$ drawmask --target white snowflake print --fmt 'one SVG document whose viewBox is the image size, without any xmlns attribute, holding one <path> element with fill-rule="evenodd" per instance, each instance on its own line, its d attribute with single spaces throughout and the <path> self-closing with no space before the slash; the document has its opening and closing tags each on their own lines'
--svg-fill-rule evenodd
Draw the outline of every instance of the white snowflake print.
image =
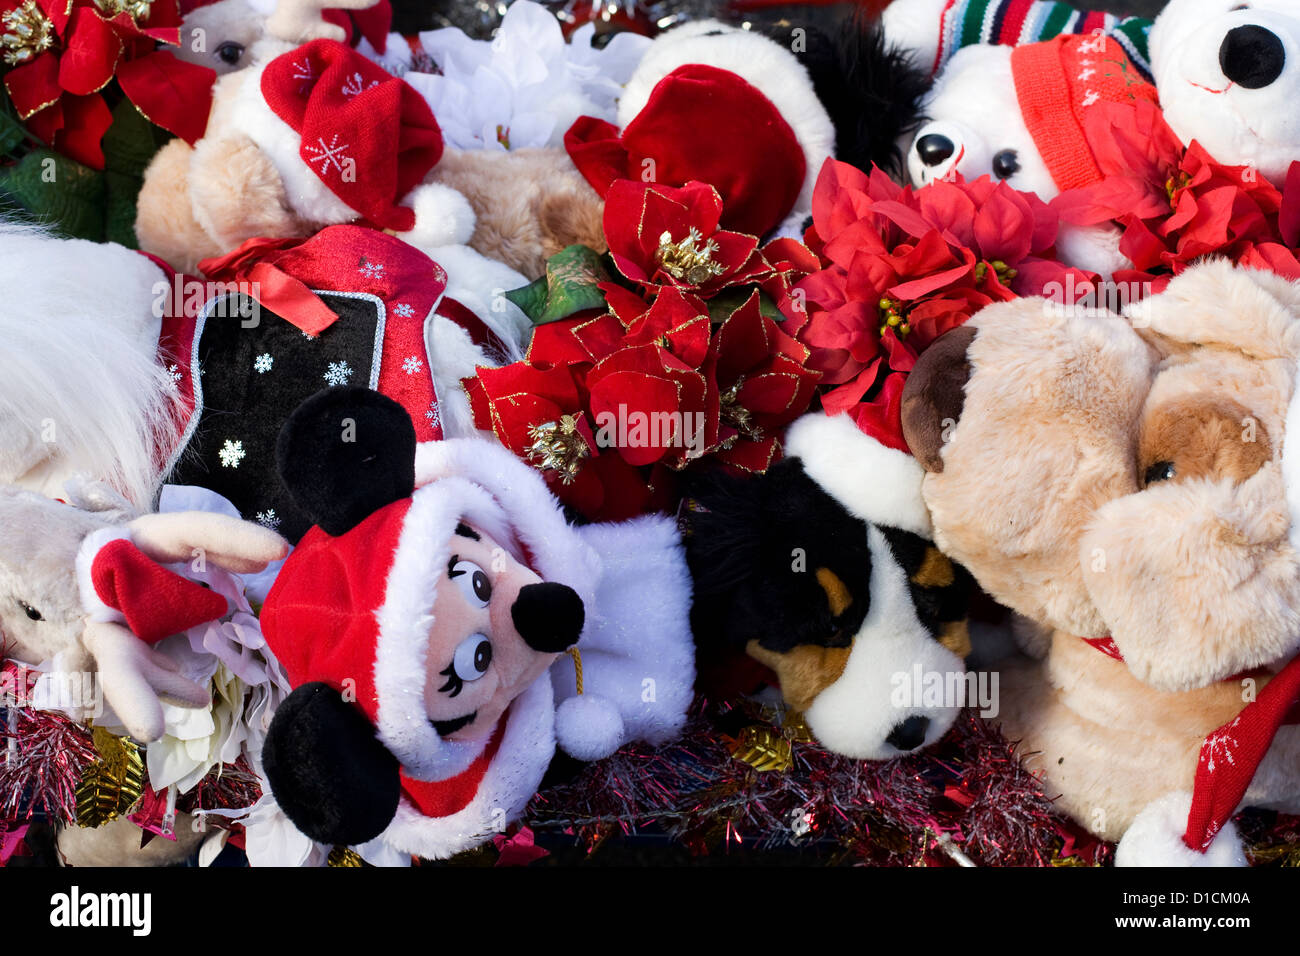
<svg viewBox="0 0 1300 956">
<path fill-rule="evenodd" d="M 424 413 L 424 417 L 430 422 L 431 427 L 436 428 L 441 427 L 440 408 L 438 402 L 434 401 L 430 406 L 428 410 Z"/>
<path fill-rule="evenodd" d="M 347 385 L 354 371 L 346 361 L 330 362 L 328 368 L 323 377 L 328 385 L 334 387 Z"/>
<path fill-rule="evenodd" d="M 393 307 L 393 313 L 398 316 L 405 318 L 413 316 L 414 312 L 413 307 L 408 304 L 403 303 Z"/>
<path fill-rule="evenodd" d="M 260 374 L 264 374 L 272 370 L 274 362 L 273 356 L 268 353 L 264 353 L 256 357 L 254 364 L 254 368 Z"/>
<path fill-rule="evenodd" d="M 292 65 L 293 71 L 292 78 L 299 81 L 298 89 L 301 94 L 310 87 L 311 83 L 316 77 L 313 61 L 307 57 L 299 61 L 294 61 Z"/>
<path fill-rule="evenodd" d="M 1202 746 L 1201 757 L 1201 762 L 1205 763 L 1207 771 L 1212 774 L 1216 771 L 1216 760 L 1231 766 L 1235 764 L 1235 753 L 1240 744 L 1235 733 L 1240 718 L 1238 717 L 1228 724 L 1208 736 Z"/>
<path fill-rule="evenodd" d="M 311 154 L 309 163 L 320 162 L 318 173 L 322 175 L 332 167 L 336 170 L 342 171 L 343 165 L 353 163 L 352 159 L 344 152 L 350 148 L 350 144 L 338 145 L 338 134 L 333 134 L 330 143 L 326 144 L 323 137 L 318 137 L 318 145 L 308 145 L 304 148 Z"/>
<path fill-rule="evenodd" d="M 319 337 L 304 330 L 300 333 L 304 338 L 310 341 L 316 341 Z"/>
<path fill-rule="evenodd" d="M 373 262 L 363 257 L 358 268 L 359 273 L 367 278 L 376 279 L 382 278 L 384 274 L 384 264 Z"/>
<path fill-rule="evenodd" d="M 278 530 L 281 523 L 281 519 L 273 508 L 268 510 L 257 512 L 255 519 L 259 524 L 273 531 Z"/>
<path fill-rule="evenodd" d="M 183 374 L 177 364 L 170 364 L 167 369 L 168 375 L 174 384 L 180 384 L 183 378 Z"/>
<path fill-rule="evenodd" d="M 424 364 L 422 360 L 416 356 L 413 355 L 406 358 L 403 362 L 402 369 L 409 375 L 413 375 L 417 374 L 423 370 Z"/>
<path fill-rule="evenodd" d="M 237 468 L 242 460 L 246 457 L 246 453 L 242 445 L 242 441 L 227 439 L 224 443 L 219 453 L 220 461 L 223 467 L 232 468 Z"/>
<path fill-rule="evenodd" d="M 379 85 L 378 79 L 366 84 L 359 72 L 354 72 L 343 85 L 341 88 L 341 95 L 349 98 L 354 97 L 367 90 Z"/>
</svg>

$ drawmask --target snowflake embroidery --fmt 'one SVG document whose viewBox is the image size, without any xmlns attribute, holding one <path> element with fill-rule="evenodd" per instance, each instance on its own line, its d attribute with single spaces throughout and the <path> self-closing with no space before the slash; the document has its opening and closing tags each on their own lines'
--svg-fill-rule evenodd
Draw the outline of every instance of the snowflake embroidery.
<svg viewBox="0 0 1300 956">
<path fill-rule="evenodd" d="M 282 520 L 273 508 L 256 513 L 256 522 L 271 530 L 278 530 Z"/>
<path fill-rule="evenodd" d="M 393 313 L 398 316 L 404 318 L 413 316 L 414 312 L 413 307 L 408 304 L 403 303 L 393 307 Z"/>
<path fill-rule="evenodd" d="M 379 80 L 372 81 L 368 84 L 365 84 L 360 72 L 354 72 L 344 84 L 341 88 L 342 95 L 346 97 L 355 97 L 366 90 L 379 85 Z"/>
<path fill-rule="evenodd" d="M 344 164 L 350 164 L 354 161 L 344 152 L 350 148 L 350 144 L 338 145 L 338 134 L 333 134 L 329 144 L 325 143 L 323 137 L 318 137 L 318 145 L 309 145 L 305 146 L 306 151 L 310 154 L 309 163 L 320 162 L 318 174 L 323 175 L 332 167 L 341 172 Z"/>
<path fill-rule="evenodd" d="M 318 339 L 318 336 L 310 333 L 304 330 L 300 333 L 304 338 L 310 341 L 314 341 Z"/>
<path fill-rule="evenodd" d="M 358 271 L 366 278 L 375 279 L 383 278 L 384 272 L 384 264 L 373 262 L 363 257 L 360 262 Z"/>
<path fill-rule="evenodd" d="M 1089 107 L 1098 102 L 1101 95 L 1094 90 L 1088 90 L 1084 98 L 1080 104 L 1084 107 Z"/>
<path fill-rule="evenodd" d="M 346 361 L 330 362 L 328 368 L 323 377 L 328 385 L 335 387 L 340 386 L 347 385 L 353 373 L 353 370 Z"/>
<path fill-rule="evenodd" d="M 298 89 L 299 93 L 305 93 L 316 76 L 312 60 L 308 57 L 300 61 L 294 61 L 292 65 L 293 71 L 292 78 L 299 81 Z"/>
<path fill-rule="evenodd" d="M 424 417 L 429 420 L 431 427 L 436 428 L 441 427 L 440 408 L 438 402 L 434 401 L 430 406 L 428 410 L 424 413 Z"/>
<path fill-rule="evenodd" d="M 268 353 L 264 353 L 256 357 L 254 364 L 255 370 L 260 374 L 264 374 L 272 370 L 274 360 L 273 356 Z"/>
<path fill-rule="evenodd" d="M 179 385 L 183 378 L 183 374 L 177 364 L 170 364 L 167 368 L 167 373 L 174 385 Z"/>
<path fill-rule="evenodd" d="M 413 375 L 417 374 L 423 370 L 424 364 L 422 360 L 416 356 L 409 356 L 403 362 L 402 369 L 409 375 Z"/>
<path fill-rule="evenodd" d="M 1216 769 L 1216 759 L 1226 763 L 1229 767 L 1235 764 L 1235 753 L 1240 743 L 1234 733 L 1240 720 L 1239 717 L 1206 738 L 1202 746 L 1201 760 L 1205 763 L 1207 772 L 1214 773 Z"/>
<path fill-rule="evenodd" d="M 219 455 L 220 461 L 223 467 L 232 468 L 237 468 L 242 460 L 247 456 L 241 441 L 227 439 L 220 450 Z"/>
</svg>

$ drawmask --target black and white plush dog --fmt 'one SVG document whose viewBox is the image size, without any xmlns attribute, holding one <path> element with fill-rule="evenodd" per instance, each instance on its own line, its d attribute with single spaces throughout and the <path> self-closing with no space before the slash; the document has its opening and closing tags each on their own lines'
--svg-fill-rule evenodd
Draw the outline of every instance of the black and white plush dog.
<svg viewBox="0 0 1300 956">
<path fill-rule="evenodd" d="M 970 576 L 931 545 L 929 516 L 920 497 L 921 468 L 913 458 L 861 433 L 850 418 L 813 413 L 795 422 L 786 435 L 786 458 L 760 476 L 712 476 L 693 492 L 683 523 L 695 591 L 691 625 L 702 656 L 723 646 L 741 650 L 774 672 L 787 706 L 802 713 L 814 735 L 828 749 L 861 759 L 886 760 L 933 743 L 948 730 L 965 700 L 935 688 L 965 688 L 965 656 L 970 650 L 966 613 L 973 586 Z"/>
</svg>

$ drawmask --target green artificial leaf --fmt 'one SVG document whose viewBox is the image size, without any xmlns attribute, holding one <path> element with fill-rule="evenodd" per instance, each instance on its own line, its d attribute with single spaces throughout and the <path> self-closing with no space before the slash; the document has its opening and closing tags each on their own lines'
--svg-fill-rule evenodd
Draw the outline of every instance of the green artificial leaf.
<svg viewBox="0 0 1300 956">
<path fill-rule="evenodd" d="M 0 82 L 0 158 L 14 156 L 14 151 L 27 139 L 27 133 L 8 97 L 7 91 Z"/>
<path fill-rule="evenodd" d="M 598 284 L 609 280 L 610 275 L 601 255 L 586 246 L 574 244 L 562 250 L 547 261 L 546 275 L 524 287 L 506 293 L 506 297 L 523 311 L 535 325 L 545 324 L 563 319 L 580 312 L 605 307 L 605 297 Z"/>
<path fill-rule="evenodd" d="M 102 141 L 105 158 L 105 175 L 106 193 L 104 214 L 106 238 L 130 248 L 137 248 L 135 225 L 138 195 L 142 185 L 144 173 L 156 152 L 171 136 L 148 120 L 125 98 L 113 111 L 113 121 Z"/>
<path fill-rule="evenodd" d="M 66 236 L 100 241 L 104 241 L 104 212 L 106 188 L 104 175 L 44 147 L 32 151 L 16 164 L 0 169 L 0 194 L 22 210 L 34 221 L 45 224 Z"/>
<path fill-rule="evenodd" d="M 707 302 L 711 321 L 715 325 L 723 323 L 737 309 L 744 305 L 751 297 L 755 291 L 759 291 L 759 308 L 762 315 L 778 323 L 782 322 L 784 318 L 773 300 L 755 284 L 724 289 Z"/>
</svg>

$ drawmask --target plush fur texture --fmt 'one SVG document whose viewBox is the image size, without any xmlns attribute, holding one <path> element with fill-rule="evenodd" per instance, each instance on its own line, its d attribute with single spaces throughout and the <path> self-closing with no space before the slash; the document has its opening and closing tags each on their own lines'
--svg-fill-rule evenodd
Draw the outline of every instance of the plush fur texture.
<svg viewBox="0 0 1300 956">
<path fill-rule="evenodd" d="M 940 544 L 963 562 L 990 593 L 1032 618 L 1033 647 L 1042 660 L 1011 662 L 1002 670 L 1002 725 L 1067 813 L 1107 840 L 1124 837 L 1122 863 L 1182 862 L 1210 865 L 1241 860 L 1233 832 L 1222 832 L 1207 855 L 1182 855 L 1178 847 L 1187 808 L 1169 795 L 1191 790 L 1203 737 L 1234 718 L 1262 683 L 1297 652 L 1300 567 L 1291 539 L 1291 498 L 1282 467 L 1289 409 L 1296 387 L 1297 289 L 1278 277 L 1212 262 L 1189 270 L 1124 318 L 1057 309 L 1031 299 L 985 309 L 971 320 L 976 334 L 964 357 L 917 363 L 903 400 L 936 375 L 969 373 L 960 420 L 940 451 L 944 470 L 927 474 L 923 488 Z M 1254 778 L 1244 803 L 1281 809 L 1300 805 L 1300 730 L 1283 726 Z M 1125 659 L 1121 663 L 1078 639 L 1110 635 Z M 1250 684 L 1230 677 L 1249 669 Z"/>
<path fill-rule="evenodd" d="M 0 480 L 59 497 L 68 479 L 77 474 L 108 482 L 140 509 L 150 507 L 157 489 L 157 463 L 171 438 L 170 402 L 171 384 L 155 357 L 161 320 L 162 272 L 148 259 L 118 245 L 58 239 L 33 229 L 0 223 L 0 279 L 9 291 L 9 302 L 0 317 L 0 339 L 11 357 L 0 391 Z"/>
</svg>

